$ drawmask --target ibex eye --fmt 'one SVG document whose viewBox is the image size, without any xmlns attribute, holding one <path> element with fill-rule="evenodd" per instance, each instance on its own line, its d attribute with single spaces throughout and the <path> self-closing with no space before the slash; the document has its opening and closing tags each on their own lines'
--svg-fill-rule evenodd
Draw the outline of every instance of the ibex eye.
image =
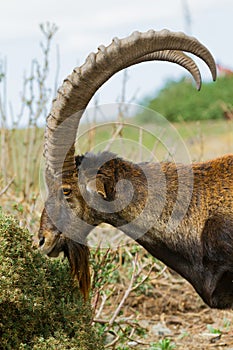
<svg viewBox="0 0 233 350">
<path fill-rule="evenodd" d="M 72 192 L 70 191 L 72 191 L 70 187 L 63 187 L 62 190 L 64 195 L 67 196 Z"/>
</svg>

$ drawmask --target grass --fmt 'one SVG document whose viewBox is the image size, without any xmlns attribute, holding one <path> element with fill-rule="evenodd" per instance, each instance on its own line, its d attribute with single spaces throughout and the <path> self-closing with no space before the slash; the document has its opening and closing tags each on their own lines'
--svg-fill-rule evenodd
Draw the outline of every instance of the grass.
<svg viewBox="0 0 233 350">
<path fill-rule="evenodd" d="M 232 152 L 233 124 L 232 121 L 220 120 L 208 120 L 185 122 L 173 123 L 173 126 L 164 124 L 165 131 L 158 132 L 159 127 L 158 123 L 140 124 L 132 118 L 127 120 L 127 124 L 119 133 L 110 148 L 110 150 L 134 161 L 138 161 L 151 159 L 151 153 L 160 161 L 167 158 L 167 154 L 166 140 L 169 140 L 171 146 L 174 147 L 174 152 L 179 152 L 184 143 L 190 155 L 190 158 L 194 161 L 213 158 L 222 154 Z M 79 152 L 83 153 L 87 151 L 91 148 L 95 151 L 102 151 L 109 143 L 109 139 L 113 138 L 116 130 L 117 126 L 113 124 L 100 125 L 96 124 L 96 130 L 88 131 L 88 125 L 82 125 L 79 142 L 80 147 Z M 156 136 L 156 135 L 160 135 L 161 143 Z"/>
<path fill-rule="evenodd" d="M 35 127 L 24 129 L 0 129 L 0 156 L 1 174 L 6 184 L 10 179 L 14 179 L 15 187 L 15 192 L 18 194 L 22 193 L 25 199 L 29 200 L 29 193 L 33 193 L 37 190 L 39 181 L 39 173 L 42 157 L 44 134 L 44 130 Z"/>
<path fill-rule="evenodd" d="M 171 350 L 176 348 L 175 344 L 171 343 L 169 339 L 163 339 L 158 342 L 153 344 L 149 350 Z"/>
<path fill-rule="evenodd" d="M 31 349 L 56 349 L 103 350 L 100 337 L 94 328 L 90 326 L 91 318 L 91 312 L 90 305 L 84 305 L 77 288 L 73 285 L 67 264 L 58 260 L 51 260 L 42 256 L 31 248 L 31 238 L 28 232 L 20 227 L 15 219 L 0 212 L 0 279 L 1 283 L 0 290 L 0 349 Z"/>
</svg>

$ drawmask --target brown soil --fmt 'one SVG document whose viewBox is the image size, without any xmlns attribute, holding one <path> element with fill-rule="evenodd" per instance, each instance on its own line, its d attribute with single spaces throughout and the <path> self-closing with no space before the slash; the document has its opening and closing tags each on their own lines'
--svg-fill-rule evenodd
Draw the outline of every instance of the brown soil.
<svg viewBox="0 0 233 350">
<path fill-rule="evenodd" d="M 154 288 L 148 296 L 132 294 L 129 298 L 124 313 L 129 317 L 132 315 L 146 331 L 147 336 L 143 346 L 143 339 L 141 346 L 135 346 L 135 348 L 148 349 L 147 342 L 156 342 L 160 339 L 167 338 L 174 342 L 177 349 L 199 350 L 214 349 L 233 349 L 233 311 L 219 310 L 211 309 L 205 305 L 190 284 L 173 272 L 169 278 L 163 276 L 158 280 L 150 281 Z"/>
</svg>

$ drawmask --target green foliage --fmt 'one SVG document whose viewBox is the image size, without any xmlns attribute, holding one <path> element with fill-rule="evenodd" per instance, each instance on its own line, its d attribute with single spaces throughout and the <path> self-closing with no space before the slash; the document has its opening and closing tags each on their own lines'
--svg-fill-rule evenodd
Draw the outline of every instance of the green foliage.
<svg viewBox="0 0 233 350">
<path fill-rule="evenodd" d="M 171 350 L 175 348 L 175 344 L 171 343 L 169 339 L 163 339 L 159 341 L 160 342 L 154 343 L 152 344 L 149 350 Z"/>
<path fill-rule="evenodd" d="M 178 82 L 172 81 L 168 82 L 163 89 L 159 92 L 158 96 L 145 102 L 146 106 L 147 107 L 163 115 L 164 117 L 173 122 L 183 120 L 194 120 L 218 119 L 223 117 L 223 111 L 228 108 L 232 109 L 233 83 L 233 78 L 228 76 L 224 77 L 219 77 L 216 82 L 204 83 L 200 92 L 195 91 L 194 87 L 190 80 L 184 78 Z M 151 113 L 145 113 L 139 116 L 140 122 L 153 122 L 152 120 L 148 120 L 148 116 L 150 118 Z"/>
<path fill-rule="evenodd" d="M 231 321 L 229 319 L 225 318 L 224 319 L 224 327 L 228 330 L 229 329 L 231 325 Z"/>
<path fill-rule="evenodd" d="M 0 263 L 1 267 L 0 274 L 0 349 L 41 349 L 77 349 L 81 350 L 102 349 L 101 341 L 94 328 L 90 326 L 91 318 L 91 312 L 90 305 L 82 303 L 82 299 L 70 276 L 68 264 L 57 260 L 48 259 L 31 248 L 31 238 L 27 231 L 19 227 L 16 221 L 11 217 L 5 215 L 0 211 Z"/>
<path fill-rule="evenodd" d="M 91 252 L 90 262 L 92 267 L 92 291 L 96 292 L 97 290 L 101 290 L 103 286 L 107 284 L 114 283 L 116 282 L 118 278 L 118 274 L 119 274 L 117 270 L 118 265 L 116 263 L 116 251 L 114 252 L 109 249 L 105 250 L 100 249 L 102 248 L 97 247 L 96 249 L 92 249 Z"/>
<path fill-rule="evenodd" d="M 215 334 L 221 334 L 222 333 L 221 330 L 214 328 L 210 325 L 207 325 L 207 329 L 208 329 L 210 333 Z"/>
</svg>

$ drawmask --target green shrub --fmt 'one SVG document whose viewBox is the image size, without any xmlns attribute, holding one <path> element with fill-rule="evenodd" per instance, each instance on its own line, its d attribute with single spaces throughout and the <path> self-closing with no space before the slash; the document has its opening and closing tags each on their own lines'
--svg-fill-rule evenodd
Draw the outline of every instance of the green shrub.
<svg viewBox="0 0 233 350">
<path fill-rule="evenodd" d="M 184 79 L 184 78 L 177 82 L 173 81 L 168 82 L 155 98 L 145 100 L 144 105 L 149 108 L 163 115 L 164 117 L 173 122 L 183 120 L 187 121 L 190 120 L 218 119 L 223 117 L 223 111 L 224 107 L 232 109 L 233 85 L 233 78 L 229 76 L 227 77 L 219 77 L 216 82 L 203 83 L 201 91 L 197 92 L 190 79 Z M 140 122 L 154 122 L 147 119 L 152 117 L 150 113 L 145 113 L 139 117 Z"/>
<path fill-rule="evenodd" d="M 4 215 L 0 209 L 0 316 L 0 349 L 77 349 L 81 350 L 102 349 L 101 341 L 94 328 L 90 326 L 91 316 L 91 310 L 89 305 L 83 305 L 80 294 L 73 284 L 70 275 L 68 265 L 58 259 L 50 260 L 31 248 L 31 239 L 29 233 L 20 227 L 14 218 Z"/>
</svg>

